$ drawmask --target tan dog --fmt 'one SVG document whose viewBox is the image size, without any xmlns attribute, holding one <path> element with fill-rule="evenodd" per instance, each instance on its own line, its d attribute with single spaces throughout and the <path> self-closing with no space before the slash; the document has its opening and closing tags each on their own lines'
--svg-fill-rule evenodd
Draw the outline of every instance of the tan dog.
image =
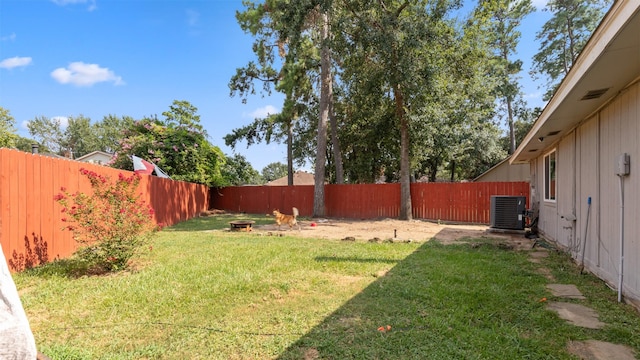
<svg viewBox="0 0 640 360">
<path fill-rule="evenodd" d="M 280 230 L 281 226 L 281 224 L 285 224 L 289 225 L 290 229 L 292 229 L 294 225 L 298 224 L 298 230 L 300 230 L 300 226 L 297 222 L 297 216 L 299 215 L 298 210 L 297 208 L 293 207 L 292 211 L 293 215 L 287 215 L 280 212 L 277 209 L 273 211 L 273 215 L 275 216 L 275 220 L 279 230 Z"/>
</svg>

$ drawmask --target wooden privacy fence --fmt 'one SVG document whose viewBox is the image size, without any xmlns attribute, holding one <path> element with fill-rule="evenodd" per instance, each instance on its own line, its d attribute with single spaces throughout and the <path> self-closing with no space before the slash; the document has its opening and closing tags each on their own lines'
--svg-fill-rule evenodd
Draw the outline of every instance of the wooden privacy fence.
<svg viewBox="0 0 640 360">
<path fill-rule="evenodd" d="M 529 193 L 529 182 L 478 182 L 476 183 L 411 183 L 412 212 L 414 218 L 458 222 L 486 224 L 490 223 L 490 200 L 492 195 L 526 196 L 528 203 Z M 218 209 L 236 212 L 259 213 L 271 213 L 275 208 L 289 214 L 293 206 L 297 207 L 302 216 L 311 216 L 313 212 L 314 186 L 245 186 L 243 187 L 230 187 L 211 190 L 211 207 Z M 325 185 L 325 212 L 327 217 L 360 219 L 397 218 L 400 212 L 400 184 L 384 184 Z"/>
<path fill-rule="evenodd" d="M 72 254 L 76 248 L 71 232 L 61 230 L 65 224 L 62 220 L 61 207 L 54 199 L 63 186 L 70 193 L 80 192 L 91 193 L 92 189 L 88 178 L 80 173 L 80 169 L 84 168 L 108 177 L 115 181 L 120 173 L 129 177 L 132 172 L 65 159 L 61 159 L 2 148 L 0 152 L 0 242 L 5 256 L 11 265 L 20 262 L 23 266 L 10 266 L 14 271 L 26 265 L 35 265 L 58 258 L 63 258 Z M 141 200 L 151 205 L 155 212 L 155 220 L 157 224 L 171 225 L 190 218 L 209 207 L 209 190 L 207 186 L 166 179 L 143 174 L 139 186 Z"/>
</svg>

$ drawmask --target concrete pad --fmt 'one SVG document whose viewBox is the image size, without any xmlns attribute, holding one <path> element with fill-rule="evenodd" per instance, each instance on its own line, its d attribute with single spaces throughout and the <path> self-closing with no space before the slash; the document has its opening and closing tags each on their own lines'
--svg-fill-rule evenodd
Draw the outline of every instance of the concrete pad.
<svg viewBox="0 0 640 360">
<path fill-rule="evenodd" d="M 548 251 L 543 249 L 544 250 L 539 250 L 533 251 L 529 253 L 529 261 L 533 263 L 541 263 L 541 259 L 548 257 Z"/>
<path fill-rule="evenodd" d="M 607 360 L 611 359 L 622 360 L 632 360 L 636 359 L 633 349 L 627 346 L 594 340 L 588 340 L 583 342 L 574 341 L 569 343 L 567 347 L 568 352 L 579 357 L 581 360 Z"/>
<path fill-rule="evenodd" d="M 541 259 L 542 258 L 547 258 L 549 255 L 548 251 L 544 249 L 540 250 L 538 250 L 530 252 L 530 257 L 535 258 Z"/>
<path fill-rule="evenodd" d="M 552 293 L 555 296 L 563 298 L 580 299 L 586 299 L 576 286 L 572 284 L 550 284 L 546 286 Z"/>
<path fill-rule="evenodd" d="M 566 320 L 574 325 L 586 328 L 597 329 L 604 327 L 605 323 L 599 321 L 597 313 L 592 309 L 579 304 L 560 302 L 549 302 L 546 309 L 554 311 L 558 314 L 560 318 Z"/>
</svg>

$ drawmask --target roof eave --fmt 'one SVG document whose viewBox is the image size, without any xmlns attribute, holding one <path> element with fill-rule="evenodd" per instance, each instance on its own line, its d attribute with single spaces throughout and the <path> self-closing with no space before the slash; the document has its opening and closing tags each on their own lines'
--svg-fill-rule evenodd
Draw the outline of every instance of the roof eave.
<svg viewBox="0 0 640 360">
<path fill-rule="evenodd" d="M 603 106 L 637 78 L 640 67 L 627 58 L 621 59 L 614 42 L 628 41 L 631 34 L 638 27 L 640 3 L 633 1 L 616 1 L 609 10 L 577 59 L 574 65 L 561 83 L 558 89 L 510 159 L 509 164 L 526 163 L 541 155 L 572 129 Z M 602 97 L 581 102 L 584 92 L 598 86 L 607 89 Z M 605 67 L 608 76 L 604 79 L 599 69 L 613 61 L 629 61 L 622 66 Z M 638 40 L 631 49 L 627 46 L 623 48 L 640 60 Z M 633 36 L 637 38 L 637 31 Z M 573 112 L 572 116 L 566 115 Z"/>
</svg>

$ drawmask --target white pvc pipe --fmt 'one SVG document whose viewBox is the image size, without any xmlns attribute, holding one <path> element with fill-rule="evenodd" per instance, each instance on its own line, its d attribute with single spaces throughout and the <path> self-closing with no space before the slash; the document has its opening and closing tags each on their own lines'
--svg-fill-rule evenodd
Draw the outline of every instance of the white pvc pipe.
<svg viewBox="0 0 640 360">
<path fill-rule="evenodd" d="M 624 256 L 624 181 L 623 175 L 619 175 L 620 193 L 620 258 L 619 265 L 618 288 L 618 302 L 622 301 L 623 270 Z"/>
</svg>

